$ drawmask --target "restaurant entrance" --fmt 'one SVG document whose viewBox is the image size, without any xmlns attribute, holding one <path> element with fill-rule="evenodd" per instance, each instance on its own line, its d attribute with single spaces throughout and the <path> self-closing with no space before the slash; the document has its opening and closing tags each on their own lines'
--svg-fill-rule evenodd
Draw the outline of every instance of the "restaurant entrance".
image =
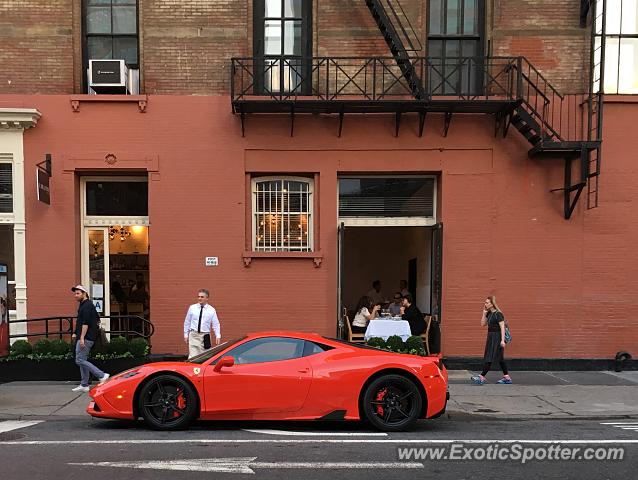
<svg viewBox="0 0 638 480">
<path fill-rule="evenodd" d="M 149 236 L 146 177 L 83 177 L 81 181 L 82 203 L 82 283 L 86 286 L 99 314 L 103 317 L 122 315 L 133 315 L 150 320 Z M 130 321 L 126 326 L 107 318 L 102 321 L 106 331 L 134 330 L 144 334 L 142 321 Z"/>
</svg>

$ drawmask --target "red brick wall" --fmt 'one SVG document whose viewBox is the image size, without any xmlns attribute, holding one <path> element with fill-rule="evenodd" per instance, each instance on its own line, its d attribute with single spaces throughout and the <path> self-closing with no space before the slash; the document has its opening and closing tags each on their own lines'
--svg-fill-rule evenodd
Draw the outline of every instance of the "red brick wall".
<svg viewBox="0 0 638 480">
<path fill-rule="evenodd" d="M 491 31 L 492 47 L 492 54 L 496 56 L 524 56 L 560 91 L 566 93 L 578 93 L 587 91 L 588 79 L 586 73 L 589 69 L 590 27 L 580 28 L 580 0 L 496 0 L 493 4 Z"/>
<path fill-rule="evenodd" d="M 78 17 L 74 13 L 74 0 L 52 0 L 44 2 L 37 0 L 2 0 L 0 6 L 0 93 L 74 93 L 74 77 L 76 66 L 74 54 L 76 46 L 74 42 L 74 29 L 79 29 Z"/>
<path fill-rule="evenodd" d="M 29 316 L 42 316 L 72 312 L 75 306 L 68 289 L 79 277 L 80 234 L 78 229 L 77 180 L 70 158 L 96 159 L 77 164 L 93 173 L 123 168 L 121 163 L 109 168 L 102 160 L 107 152 L 122 158 L 158 158 L 159 170 L 150 180 L 149 194 L 151 253 L 151 313 L 157 328 L 153 346 L 156 352 L 186 352 L 180 336 L 184 313 L 197 288 L 210 287 L 225 337 L 261 329 L 292 328 L 334 335 L 336 319 L 337 233 L 337 173 L 342 172 L 440 172 L 441 218 L 444 224 L 443 293 L 443 344 L 445 355 L 481 355 L 485 332 L 479 327 L 480 309 L 486 294 L 495 293 L 512 327 L 514 339 L 508 353 L 518 357 L 611 357 L 619 349 L 629 349 L 638 342 L 638 299 L 638 265 L 634 254 L 638 226 L 626 220 L 634 214 L 638 169 L 625 138 L 638 138 L 628 130 L 637 107 L 625 104 L 608 106 L 600 208 L 585 212 L 582 198 L 569 222 L 562 218 L 562 196 L 548 190 L 562 186 L 563 161 L 528 159 L 528 145 L 514 129 L 506 139 L 493 137 L 493 125 L 480 115 L 454 117 L 448 137 L 441 136 L 443 120 L 440 115 L 428 116 L 424 138 L 417 137 L 417 118 L 406 114 L 396 138 L 392 116 L 346 116 L 342 138 L 337 138 L 338 119 L 331 117 L 297 116 L 292 139 L 288 116 L 250 117 L 246 124 L 246 138 L 240 135 L 239 119 L 230 114 L 226 97 L 151 96 L 146 114 L 138 113 L 137 104 L 83 104 L 80 113 L 72 113 L 67 96 L 26 96 L 17 98 L 23 105 L 37 108 L 44 114 L 37 127 L 25 132 L 25 159 L 42 158 L 45 152 L 53 153 L 52 203 L 49 207 L 35 201 L 35 189 L 27 188 L 27 276 Z M 245 172 L 318 172 L 320 176 L 320 240 L 323 263 L 317 269 L 310 259 L 255 259 L 247 269 L 242 260 L 246 236 Z M 221 266 L 207 269 L 203 264 L 204 256 L 219 256 Z M 33 168 L 26 168 L 26 186 L 35 184 Z M 108 137 L 103 134 L 103 125 L 110 125 Z"/>
<path fill-rule="evenodd" d="M 140 47 L 142 70 L 142 89 L 147 93 L 174 94 L 227 94 L 229 89 L 229 63 L 232 56 L 252 56 L 252 2 L 221 0 L 140 0 Z M 0 38 L 4 47 L 0 50 L 0 93 L 76 93 L 81 91 L 82 66 L 81 0 L 53 0 L 49 2 L 30 0 L 3 0 L 0 4 Z M 588 68 L 589 28 L 581 29 L 579 25 L 579 0 L 498 0 L 488 3 L 487 32 L 493 55 L 512 56 L 524 55 L 560 90 L 571 91 L 584 90 L 588 79 L 581 73 Z M 351 0 L 314 0 L 313 45 L 315 56 L 389 56 L 389 51 L 364 2 Z M 425 0 L 402 0 L 402 4 L 421 40 L 425 45 L 426 5 Z"/>
</svg>

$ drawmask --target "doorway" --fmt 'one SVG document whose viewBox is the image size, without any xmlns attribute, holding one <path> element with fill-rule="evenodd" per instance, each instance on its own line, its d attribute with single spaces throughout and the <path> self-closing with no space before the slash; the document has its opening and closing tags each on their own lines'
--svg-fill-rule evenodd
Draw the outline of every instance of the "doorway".
<svg viewBox="0 0 638 480">
<path fill-rule="evenodd" d="M 147 190 L 147 179 L 143 177 L 83 177 L 81 181 L 82 203 L 82 283 L 87 287 L 105 328 L 113 335 L 148 334 L 145 320 L 150 320 L 151 311 L 150 300 L 150 250 Z M 130 316 L 123 319 L 117 316 Z"/>
</svg>

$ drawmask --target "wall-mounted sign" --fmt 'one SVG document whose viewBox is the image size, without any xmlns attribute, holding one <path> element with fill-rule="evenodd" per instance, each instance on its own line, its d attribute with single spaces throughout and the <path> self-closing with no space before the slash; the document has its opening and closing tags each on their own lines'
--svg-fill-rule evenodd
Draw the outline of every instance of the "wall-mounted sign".
<svg viewBox="0 0 638 480">
<path fill-rule="evenodd" d="M 219 262 L 218 257 L 206 257 L 205 260 L 205 265 L 208 266 L 218 266 L 219 264 Z"/>
<path fill-rule="evenodd" d="M 46 153 L 45 161 L 36 165 L 37 196 L 38 200 L 50 206 L 50 178 L 52 175 L 52 168 L 51 155 Z"/>
</svg>

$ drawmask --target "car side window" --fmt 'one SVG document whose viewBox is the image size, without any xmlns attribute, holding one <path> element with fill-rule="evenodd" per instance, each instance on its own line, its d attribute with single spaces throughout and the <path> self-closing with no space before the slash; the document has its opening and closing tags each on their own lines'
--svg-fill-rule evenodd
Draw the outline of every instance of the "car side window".
<svg viewBox="0 0 638 480">
<path fill-rule="evenodd" d="M 324 351 L 331 350 L 333 347 L 317 343 L 310 341 L 305 341 L 305 345 L 303 355 L 305 357 L 324 352 Z"/>
<path fill-rule="evenodd" d="M 271 337 L 252 340 L 236 347 L 228 352 L 225 356 L 232 356 L 236 364 L 249 364 L 293 359 L 302 357 L 304 349 L 304 341 L 297 339 L 281 337 Z"/>
</svg>

